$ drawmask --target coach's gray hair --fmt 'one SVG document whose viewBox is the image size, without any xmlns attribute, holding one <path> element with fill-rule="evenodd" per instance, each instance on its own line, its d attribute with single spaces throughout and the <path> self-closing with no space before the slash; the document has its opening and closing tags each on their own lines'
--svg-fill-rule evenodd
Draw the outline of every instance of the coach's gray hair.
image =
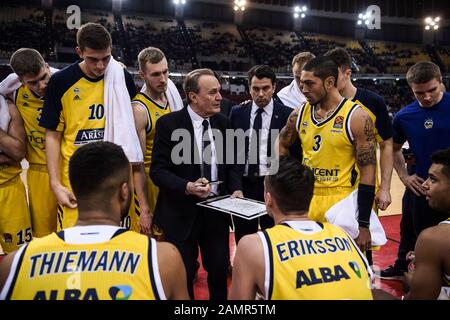
<svg viewBox="0 0 450 320">
<path fill-rule="evenodd" d="M 217 76 L 214 73 L 211 69 L 203 68 L 205 69 L 198 69 L 194 70 L 187 74 L 187 75 L 184 81 L 183 88 L 185 92 L 187 101 L 188 104 L 192 103 L 191 102 L 189 95 L 190 92 L 199 93 L 200 89 L 198 84 L 200 76 L 209 75 L 215 77 Z"/>
</svg>

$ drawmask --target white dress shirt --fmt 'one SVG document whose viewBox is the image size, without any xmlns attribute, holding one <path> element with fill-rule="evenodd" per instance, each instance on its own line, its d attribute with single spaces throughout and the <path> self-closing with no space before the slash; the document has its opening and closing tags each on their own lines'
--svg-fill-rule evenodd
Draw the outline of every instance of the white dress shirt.
<svg viewBox="0 0 450 320">
<path fill-rule="evenodd" d="M 259 170 L 260 176 L 266 175 L 268 171 L 269 160 L 267 156 L 267 151 L 270 146 L 269 135 L 271 121 L 273 113 L 273 100 L 272 98 L 268 105 L 263 108 L 264 112 L 263 111 L 261 115 L 262 119 L 262 128 L 260 134 L 260 146 L 259 155 L 260 163 Z M 256 117 L 259 107 L 253 101 L 251 112 L 249 129 L 250 129 L 249 145 L 248 156 L 249 154 L 252 141 L 253 131 L 252 132 L 254 121 Z M 248 157 L 247 162 L 245 168 L 245 176 L 249 175 L 248 174 Z"/>
<path fill-rule="evenodd" d="M 217 155 L 215 145 L 211 128 L 211 124 L 208 118 L 204 118 L 199 115 L 193 111 L 189 104 L 187 107 L 190 118 L 194 129 L 195 139 L 197 145 L 199 156 L 200 154 L 201 163 L 203 163 L 203 152 L 202 148 L 203 144 L 203 121 L 206 120 L 209 122 L 209 126 L 208 131 L 212 155 L 211 160 L 211 181 L 215 181 L 218 180 Z M 218 195 L 218 184 L 211 184 L 211 191 L 214 195 Z"/>
</svg>

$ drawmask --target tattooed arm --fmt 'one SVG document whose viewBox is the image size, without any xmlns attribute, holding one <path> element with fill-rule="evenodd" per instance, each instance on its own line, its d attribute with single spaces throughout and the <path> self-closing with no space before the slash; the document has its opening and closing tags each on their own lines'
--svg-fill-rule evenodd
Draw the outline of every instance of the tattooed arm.
<svg viewBox="0 0 450 320">
<path fill-rule="evenodd" d="M 278 150 L 278 156 L 289 155 L 289 149 L 294 143 L 298 136 L 297 130 L 296 129 L 296 125 L 299 112 L 299 109 L 295 109 L 290 115 L 285 126 L 281 129 L 280 133 L 277 138 L 275 146 L 275 150 Z"/>
<path fill-rule="evenodd" d="M 359 108 L 354 113 L 351 120 L 351 130 L 354 138 L 354 142 L 356 153 L 356 160 L 360 173 L 360 184 L 375 186 L 376 163 L 376 142 L 374 132 L 374 125 L 369 115 L 361 108 Z"/>
<path fill-rule="evenodd" d="M 358 188 L 358 212 L 359 234 L 355 241 L 363 252 L 371 248 L 371 235 L 369 230 L 370 216 L 375 196 L 376 154 L 376 142 L 374 132 L 374 124 L 369 116 L 362 108 L 358 108 L 353 114 L 350 125 L 354 140 L 355 150 L 356 162 L 360 171 L 360 182 Z"/>
</svg>

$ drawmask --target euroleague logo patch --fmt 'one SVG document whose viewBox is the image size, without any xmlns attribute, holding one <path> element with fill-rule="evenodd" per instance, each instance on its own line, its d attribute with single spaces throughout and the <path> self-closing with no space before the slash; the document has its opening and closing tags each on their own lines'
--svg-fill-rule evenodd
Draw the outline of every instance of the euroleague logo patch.
<svg viewBox="0 0 450 320">
<path fill-rule="evenodd" d="M 344 118 L 343 116 L 337 116 L 335 119 L 333 126 L 333 128 L 341 129 L 343 128 Z"/>
</svg>

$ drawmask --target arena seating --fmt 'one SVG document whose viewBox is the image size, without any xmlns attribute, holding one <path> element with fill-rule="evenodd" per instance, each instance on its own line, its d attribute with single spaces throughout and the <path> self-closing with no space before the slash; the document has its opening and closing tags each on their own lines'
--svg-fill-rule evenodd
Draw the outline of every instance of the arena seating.
<svg viewBox="0 0 450 320">
<path fill-rule="evenodd" d="M 24 46 L 25 44 L 38 50 L 45 56 L 48 49 L 45 45 L 45 41 L 43 41 L 43 36 L 47 35 L 46 29 L 44 12 L 38 7 L 24 6 L 16 6 L 18 7 L 8 6 L 0 9 L 0 33 L 1 37 L 0 46 L 0 58 L 8 59 L 16 49 Z"/>
<path fill-rule="evenodd" d="M 191 20 L 185 22 L 197 53 L 197 60 L 201 63 L 202 67 L 208 67 L 215 70 L 228 71 L 245 71 L 249 69 L 252 63 L 246 50 L 241 37 L 235 25 L 222 23 Z"/>
<path fill-rule="evenodd" d="M 171 18 L 165 18 L 132 14 L 122 14 L 122 19 L 130 47 L 130 54 L 134 61 L 134 66 L 137 66 L 137 56 L 142 48 L 150 46 L 154 46 L 159 48 L 165 52 L 170 52 L 169 59 L 169 67 L 173 70 L 192 70 L 191 57 L 185 53 L 188 46 L 177 22 Z"/>
<path fill-rule="evenodd" d="M 74 51 L 73 49 L 76 45 L 76 29 L 68 29 L 66 22 L 69 15 L 66 13 L 65 9 L 55 9 L 53 11 L 53 18 L 52 33 L 56 51 L 59 61 L 65 61 L 72 62 L 74 58 Z M 107 28 L 111 35 L 113 42 L 113 54 L 116 59 L 123 61 L 123 53 L 120 45 L 119 36 L 119 32 L 112 13 L 104 11 L 98 11 L 83 10 L 81 16 L 81 23 L 92 22 L 100 23 Z"/>
<path fill-rule="evenodd" d="M 251 46 L 253 46 L 256 57 L 259 63 L 270 65 L 276 72 L 285 73 L 290 73 L 290 66 L 292 58 L 295 54 L 301 51 L 307 51 L 295 33 L 291 31 L 263 28 L 250 28 L 245 30 L 246 34 Z"/>
<path fill-rule="evenodd" d="M 419 45 L 395 42 L 375 41 L 368 41 L 369 46 L 373 49 L 378 58 L 386 67 L 388 73 L 405 73 L 409 67 L 418 61 L 430 61 L 430 58 L 424 49 Z"/>
<path fill-rule="evenodd" d="M 447 72 L 450 72 L 450 47 L 438 46 L 437 49 L 439 56 L 443 63 L 446 67 L 447 68 Z"/>
<path fill-rule="evenodd" d="M 429 53 L 421 45 L 367 40 L 365 44 L 349 38 L 314 33 L 295 33 L 291 31 L 256 27 L 239 29 L 236 24 L 198 20 L 178 21 L 171 17 L 144 15 L 140 13 L 126 12 L 116 17 L 110 12 L 99 10 L 82 10 L 81 22 L 98 22 L 105 26 L 111 33 L 114 45 L 113 54 L 118 60 L 125 61 L 128 54 L 128 67 L 138 67 L 137 56 L 140 50 L 147 46 L 155 46 L 161 48 L 167 54 L 170 70 L 184 72 L 192 70 L 194 60 L 198 61 L 200 66 L 224 72 L 232 71 L 243 72 L 239 77 L 229 79 L 226 91 L 236 101 L 243 99 L 248 95 L 245 73 L 253 64 L 262 63 L 272 66 L 277 73 L 290 75 L 290 65 L 292 57 L 300 51 L 312 51 L 316 56 L 336 47 L 343 47 L 350 52 L 353 58 L 352 68 L 355 75 L 359 73 L 379 73 L 380 71 L 373 62 L 374 57 L 363 47 L 367 44 L 375 56 L 386 68 L 387 73 L 405 73 L 412 64 L 421 60 L 430 60 Z M 9 5 L 0 9 L 0 33 L 2 37 L 0 44 L 0 59 L 7 61 L 15 49 L 25 46 L 37 48 L 52 65 L 72 62 L 77 59 L 74 49 L 76 45 L 75 37 L 76 31 L 67 29 L 66 22 L 69 15 L 63 8 L 54 8 L 50 11 L 45 11 L 39 6 Z M 386 81 L 358 80 L 357 85 L 379 92 L 385 99 L 393 114 L 413 99 L 410 90 L 404 80 L 397 81 L 393 80 Z M 435 51 L 443 65 L 450 71 L 450 47 L 436 46 Z M 10 67 L 0 68 L 7 75 Z M 277 89 L 281 89 L 285 83 L 279 81 Z"/>
<path fill-rule="evenodd" d="M 354 63 L 352 67 L 353 72 L 363 73 L 367 73 L 378 72 L 377 68 L 371 64 L 367 54 L 361 46 L 358 41 L 348 38 L 322 34 L 309 33 L 305 33 L 303 36 L 311 52 L 317 56 L 321 55 L 330 50 L 336 47 L 341 47 L 346 49 L 352 56 Z"/>
</svg>

